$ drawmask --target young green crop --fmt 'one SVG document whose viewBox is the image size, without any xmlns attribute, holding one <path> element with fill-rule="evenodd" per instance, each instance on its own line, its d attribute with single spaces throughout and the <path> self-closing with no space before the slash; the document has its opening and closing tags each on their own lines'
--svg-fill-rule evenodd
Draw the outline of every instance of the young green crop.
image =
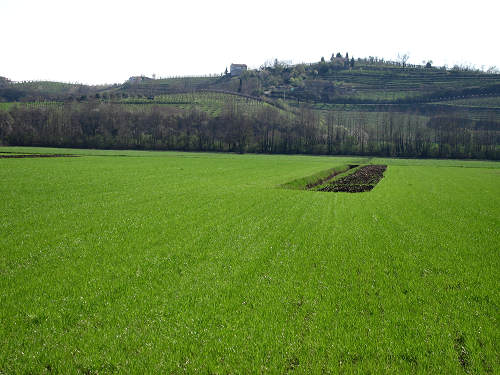
<svg viewBox="0 0 500 375">
<path fill-rule="evenodd" d="M 282 189 L 278 185 L 340 165 L 357 164 L 358 158 L 45 149 L 0 147 L 2 152 L 77 154 L 86 156 L 75 158 L 0 159 L 0 373 L 288 373 L 499 373 L 500 335 L 498 281 L 500 277 L 500 165 L 496 162 L 376 159 L 370 163 L 389 165 L 384 177 L 372 191 L 359 194 L 318 192 Z"/>
<path fill-rule="evenodd" d="M 281 185 L 284 189 L 306 190 L 315 187 L 322 186 L 322 184 L 337 178 L 337 176 L 343 176 L 347 173 L 352 170 L 352 165 L 340 165 L 321 171 L 309 176 L 298 178 Z M 360 158 L 356 163 L 368 160 L 367 158 Z"/>
</svg>

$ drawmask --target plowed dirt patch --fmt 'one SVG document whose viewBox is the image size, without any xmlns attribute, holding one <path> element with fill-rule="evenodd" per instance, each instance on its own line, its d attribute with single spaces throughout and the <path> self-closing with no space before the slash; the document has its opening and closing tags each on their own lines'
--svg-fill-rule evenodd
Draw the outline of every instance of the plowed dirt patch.
<svg viewBox="0 0 500 375">
<path fill-rule="evenodd" d="M 320 191 L 335 192 L 363 192 L 372 190 L 379 181 L 383 178 L 383 174 L 387 167 L 386 165 L 368 165 L 361 168 L 352 174 L 335 181 L 320 190 Z"/>
<path fill-rule="evenodd" d="M 56 157 L 77 157 L 80 155 L 75 155 L 55 154 L 35 154 L 15 155 L 8 155 L 0 154 L 0 158 L 37 158 Z"/>
</svg>

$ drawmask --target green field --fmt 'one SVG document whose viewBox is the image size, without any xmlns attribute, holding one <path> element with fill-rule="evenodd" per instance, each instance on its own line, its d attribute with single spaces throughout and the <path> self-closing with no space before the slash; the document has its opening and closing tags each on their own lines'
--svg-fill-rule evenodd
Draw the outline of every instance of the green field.
<svg viewBox="0 0 500 375">
<path fill-rule="evenodd" d="M 496 373 L 500 372 L 500 164 L 496 162 L 444 160 L 418 160 L 335 157 L 244 155 L 133 151 L 107 151 L 0 147 L 0 152 L 80 154 L 79 158 L 0 159 L 0 373 L 289 373 Z M 331 193 L 284 189 L 279 186 L 341 165 L 361 163 L 388 164 L 385 176 L 372 191 L 364 193 Z"/>
<path fill-rule="evenodd" d="M 441 102 L 443 104 L 447 104 L 460 106 L 477 107 L 485 107 L 500 108 L 500 96 L 495 97 L 484 97 L 476 98 L 458 99 L 449 101 Z"/>
<path fill-rule="evenodd" d="M 274 108 L 279 110 L 282 114 L 286 112 L 277 107 L 266 102 L 230 94 L 214 92 L 200 92 L 198 93 L 170 94 L 158 95 L 153 99 L 143 98 L 125 98 L 117 100 L 103 100 L 102 103 L 108 103 L 119 104 L 132 111 L 151 111 L 153 107 L 166 107 L 183 111 L 187 111 L 195 109 L 205 112 L 210 117 L 214 117 L 218 116 L 223 112 L 224 108 L 233 107 L 238 109 L 247 113 L 260 109 L 267 108 Z M 21 106 L 31 108 L 44 108 L 56 106 L 62 106 L 63 102 L 47 101 L 34 101 L 30 102 L 0 102 L 0 110 L 8 110 L 16 106 Z M 71 104 L 77 105 L 75 101 Z"/>
<path fill-rule="evenodd" d="M 140 98 L 141 99 L 133 98 L 123 99 L 117 102 L 121 104 L 126 105 L 130 108 L 137 108 L 159 106 L 166 106 L 182 110 L 186 110 L 197 109 L 201 111 L 206 112 L 209 117 L 214 117 L 220 115 L 224 108 L 228 106 L 233 106 L 248 113 L 256 109 L 261 109 L 265 107 L 275 107 L 265 102 L 230 94 L 213 92 L 201 92 L 197 93 L 167 94 L 154 96 L 154 99 Z"/>
</svg>

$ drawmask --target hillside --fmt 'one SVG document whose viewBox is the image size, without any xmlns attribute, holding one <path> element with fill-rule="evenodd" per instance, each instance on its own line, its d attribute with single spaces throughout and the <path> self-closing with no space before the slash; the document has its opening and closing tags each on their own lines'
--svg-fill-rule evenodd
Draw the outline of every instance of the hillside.
<svg viewBox="0 0 500 375">
<path fill-rule="evenodd" d="M 318 102 L 344 104 L 371 104 L 375 103 L 394 104 L 424 103 L 468 97 L 500 96 L 500 74 L 492 74 L 478 71 L 438 68 L 419 66 L 404 67 L 386 63 L 372 63 L 368 60 L 360 59 L 351 66 L 339 66 L 338 61 L 322 62 L 311 64 L 286 65 L 277 62 L 273 65 L 254 70 L 248 70 L 239 77 L 224 75 L 218 77 L 191 77 L 153 80 L 137 83 L 127 82 L 113 91 L 122 93 L 151 96 L 160 94 L 206 89 L 231 91 L 260 97 L 294 99 L 300 102 Z"/>
<path fill-rule="evenodd" d="M 295 98 L 301 101 L 307 101 L 331 103 L 358 103 L 362 104 L 375 103 L 397 104 L 410 103 L 423 103 L 464 96 L 500 95 L 500 75 L 477 72 L 454 70 L 447 70 L 440 68 L 385 66 L 365 63 L 360 63 L 352 67 L 340 69 L 332 67 L 332 63 L 320 63 L 307 66 L 301 65 L 290 67 L 277 66 L 266 69 L 274 83 L 267 79 L 265 89 L 269 96 Z"/>
<path fill-rule="evenodd" d="M 108 148 L 174 149 L 178 150 L 326 154 L 332 155 L 345 154 L 417 157 L 439 157 L 500 159 L 500 75 L 457 68 L 449 69 L 426 66 L 411 66 L 368 59 L 348 60 L 338 56 L 331 61 L 322 61 L 312 64 L 287 65 L 276 61 L 274 65 L 246 71 L 241 76 L 233 77 L 229 74 L 217 76 L 130 80 L 120 85 L 90 86 L 48 82 L 17 83 L 0 79 L 0 118 L 0 142 L 13 145 L 28 145 Z"/>
<path fill-rule="evenodd" d="M 153 97 L 157 95 L 205 90 L 220 90 L 239 93 L 263 98 L 280 99 L 291 99 L 301 102 L 317 102 L 337 104 L 407 104 L 437 102 L 467 98 L 500 97 L 500 74 L 496 74 L 458 68 L 448 69 L 441 67 L 403 65 L 393 62 L 364 59 L 350 60 L 348 64 L 346 58 L 338 57 L 331 60 L 308 64 L 289 65 L 275 61 L 274 65 L 246 71 L 239 77 L 233 77 L 229 74 L 217 76 L 177 77 L 162 79 L 148 79 L 138 82 L 127 81 L 122 84 L 95 86 L 54 82 L 11 82 L 5 79 L 0 81 L 0 101 L 12 101 L 32 99 L 87 99 L 88 95 L 130 96 L 135 97 L 140 96 Z"/>
<path fill-rule="evenodd" d="M 101 92 L 109 90 L 120 85 L 97 85 L 93 86 L 81 84 L 49 81 L 33 81 L 13 82 L 3 77 L 0 77 L 0 102 L 35 101 L 39 101 L 56 100 L 60 101 L 71 100 L 85 100 Z"/>
<path fill-rule="evenodd" d="M 89 96 L 130 97 L 154 97 L 158 95 L 206 90 L 211 90 L 232 92 L 270 99 L 294 100 L 300 103 L 361 104 L 412 104 L 447 101 L 468 98 L 500 97 L 500 74 L 495 74 L 458 68 L 448 69 L 442 67 L 397 65 L 399 63 L 367 59 L 347 60 L 341 56 L 329 61 L 322 61 L 310 64 L 289 65 L 275 61 L 274 65 L 246 71 L 239 77 L 233 77 L 229 74 L 217 76 L 181 77 L 162 79 L 147 79 L 139 82 L 127 81 L 122 84 L 95 86 L 54 82 L 11 82 L 4 78 L 0 82 L 0 101 L 59 100 L 86 100 Z"/>
</svg>

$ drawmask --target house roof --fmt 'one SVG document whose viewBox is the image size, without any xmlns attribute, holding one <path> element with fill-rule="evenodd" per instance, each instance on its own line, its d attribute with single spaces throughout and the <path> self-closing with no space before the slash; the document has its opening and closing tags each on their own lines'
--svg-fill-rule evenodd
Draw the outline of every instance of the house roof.
<svg viewBox="0 0 500 375">
<path fill-rule="evenodd" d="M 144 76 L 132 76 L 128 79 L 131 80 L 151 80 L 151 78 Z"/>
</svg>

